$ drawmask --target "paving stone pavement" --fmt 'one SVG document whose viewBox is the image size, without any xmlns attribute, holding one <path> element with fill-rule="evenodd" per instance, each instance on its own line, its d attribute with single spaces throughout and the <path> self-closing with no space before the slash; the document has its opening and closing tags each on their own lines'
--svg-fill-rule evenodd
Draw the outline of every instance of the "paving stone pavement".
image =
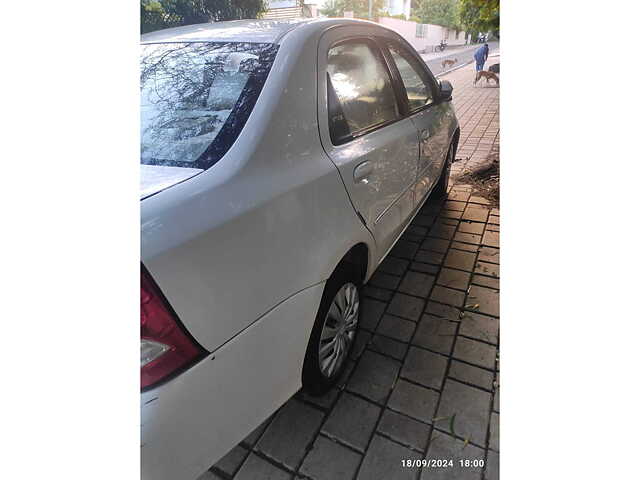
<svg viewBox="0 0 640 480">
<path fill-rule="evenodd" d="M 300 392 L 200 478 L 204 479 L 311 479 L 315 480 L 366 479 L 416 479 L 497 480 L 499 464 L 499 239 L 500 211 L 474 195 L 469 186 L 452 183 L 447 201 L 428 201 L 364 289 L 362 326 L 349 365 L 338 386 L 322 397 L 312 397 Z M 444 75 L 454 86 L 454 104 L 462 132 L 452 176 L 482 161 L 499 142 L 499 88 L 473 86 L 473 64 Z M 453 467 L 403 467 L 402 460 L 453 460 Z M 472 464 L 474 460 L 484 460 L 484 467 Z M 466 468 L 459 464 L 467 459 L 472 463 Z M 490 64 L 500 60 L 492 56 Z"/>
</svg>

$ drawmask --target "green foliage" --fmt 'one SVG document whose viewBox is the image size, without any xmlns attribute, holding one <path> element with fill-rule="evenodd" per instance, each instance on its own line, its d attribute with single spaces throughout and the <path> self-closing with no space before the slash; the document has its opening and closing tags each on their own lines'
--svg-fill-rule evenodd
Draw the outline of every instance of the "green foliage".
<svg viewBox="0 0 640 480">
<path fill-rule="evenodd" d="M 478 32 L 491 32 L 499 37 L 500 12 L 499 11 L 499 0 L 460 0 L 460 20 L 463 27 L 469 32 L 477 33 Z"/>
<path fill-rule="evenodd" d="M 266 11 L 266 2 L 262 0 L 141 0 L 141 32 L 145 33 L 164 28 L 208 22 L 252 18 L 257 18 L 259 14 Z"/>
<path fill-rule="evenodd" d="M 326 3 L 324 8 L 321 8 L 320 11 L 323 15 L 330 17 L 338 17 L 342 16 L 342 7 L 341 3 L 345 3 L 337 0 L 333 0 Z"/>
<path fill-rule="evenodd" d="M 356 18 L 368 18 L 369 12 L 369 0 L 333 0 L 326 4 L 325 8 L 319 10 L 321 13 L 329 17 L 342 17 L 345 11 L 353 11 Z M 382 13 L 384 6 L 384 0 L 373 0 L 373 4 L 372 13 L 374 18 L 378 18 Z"/>
<path fill-rule="evenodd" d="M 459 0 L 419 0 L 416 6 L 413 10 L 413 14 L 420 19 L 420 23 L 424 23 L 433 24 L 455 29 L 459 29 L 460 22 L 459 17 Z"/>
<path fill-rule="evenodd" d="M 141 4 L 142 7 L 151 12 L 162 12 L 163 8 L 159 1 L 155 0 L 149 0 L 147 1 L 142 1 Z"/>
</svg>

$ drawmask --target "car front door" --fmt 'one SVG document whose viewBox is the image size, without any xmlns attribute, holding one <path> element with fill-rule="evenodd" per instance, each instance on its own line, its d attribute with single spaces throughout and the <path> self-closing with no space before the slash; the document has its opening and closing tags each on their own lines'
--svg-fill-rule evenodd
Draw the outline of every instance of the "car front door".
<svg viewBox="0 0 640 480">
<path fill-rule="evenodd" d="M 401 41 L 382 39 L 392 61 L 392 68 L 396 68 L 406 92 L 409 114 L 418 131 L 420 143 L 420 156 L 418 164 L 415 193 L 418 204 L 422 201 L 437 181 L 444 164 L 449 142 L 449 110 L 437 101 L 438 84 L 419 58 L 407 47 Z"/>
<path fill-rule="evenodd" d="M 417 130 L 401 104 L 397 83 L 393 82 L 387 61 L 378 44 L 364 27 L 361 36 L 352 28 L 336 28 L 325 33 L 319 43 L 318 107 L 320 132 L 324 149 L 338 169 L 356 211 L 376 240 L 377 258 L 382 258 L 393 245 L 411 217 L 415 204 L 413 188 L 416 178 L 419 153 Z"/>
</svg>

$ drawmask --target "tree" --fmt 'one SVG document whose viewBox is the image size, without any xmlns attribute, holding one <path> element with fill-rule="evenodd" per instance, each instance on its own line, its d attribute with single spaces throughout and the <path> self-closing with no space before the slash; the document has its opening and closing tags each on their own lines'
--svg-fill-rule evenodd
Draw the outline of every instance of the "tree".
<svg viewBox="0 0 640 480">
<path fill-rule="evenodd" d="M 262 0 L 141 0 L 141 31 L 144 33 L 163 28 L 200 23 L 250 18 L 257 18 L 260 13 L 266 11 L 266 2 Z"/>
<path fill-rule="evenodd" d="M 490 32 L 499 37 L 499 26 L 500 22 L 499 11 L 499 0 L 460 0 L 460 20 L 463 27 L 469 32 Z"/>
<path fill-rule="evenodd" d="M 368 18 L 369 12 L 369 0 L 332 0 L 319 12 L 329 17 L 339 17 L 343 16 L 345 11 L 354 11 L 354 17 L 361 18 Z M 373 0 L 372 16 L 375 18 L 379 17 L 384 7 L 384 0 Z"/>
<path fill-rule="evenodd" d="M 169 21 L 162 5 L 156 0 L 141 0 L 140 23 L 141 21 L 141 33 L 145 33 L 172 26 Z"/>
<path fill-rule="evenodd" d="M 323 15 L 330 17 L 339 17 L 343 15 L 343 2 L 339 0 L 332 0 L 325 4 L 324 8 L 321 8 L 320 11 Z"/>
<path fill-rule="evenodd" d="M 459 0 L 421 0 L 414 10 L 413 14 L 420 19 L 420 23 L 426 23 L 433 24 L 455 29 L 459 29 L 460 22 L 459 19 Z"/>
</svg>

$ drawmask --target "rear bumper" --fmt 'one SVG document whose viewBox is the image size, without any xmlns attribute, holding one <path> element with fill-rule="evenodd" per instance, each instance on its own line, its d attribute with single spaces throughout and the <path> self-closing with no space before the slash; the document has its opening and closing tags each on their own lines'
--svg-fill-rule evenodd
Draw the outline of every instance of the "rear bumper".
<svg viewBox="0 0 640 480">
<path fill-rule="evenodd" d="M 313 325 L 324 287 L 322 283 L 306 289 L 289 298 L 224 345 L 187 371 L 166 383 L 141 395 L 141 459 L 143 479 L 178 479 L 185 480 L 198 477 L 292 396 L 301 387 L 301 372 L 309 336 Z"/>
</svg>

